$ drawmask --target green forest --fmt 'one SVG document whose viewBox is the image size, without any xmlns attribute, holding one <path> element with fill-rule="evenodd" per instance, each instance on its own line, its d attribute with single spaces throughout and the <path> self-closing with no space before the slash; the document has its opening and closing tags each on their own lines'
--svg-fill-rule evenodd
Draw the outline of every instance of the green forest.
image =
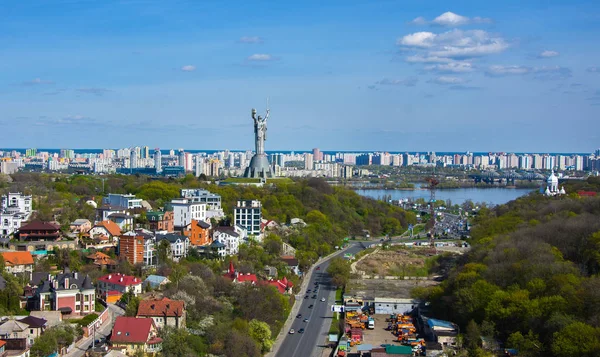
<svg viewBox="0 0 600 357">
<path fill-rule="evenodd" d="M 430 300 L 433 315 L 458 323 L 464 336 L 464 345 L 469 349 L 469 356 L 489 356 L 497 347 L 518 349 L 520 356 L 546 356 L 567 357 L 600 356 L 600 197 L 580 197 L 574 192 L 581 190 L 600 192 L 600 178 L 592 177 L 585 181 L 565 182 L 566 196 L 547 197 L 534 193 L 491 210 L 482 209 L 476 217 L 472 231 L 473 248 L 451 272 L 442 284 L 433 288 L 413 290 L 414 295 Z M 487 341 L 497 341 L 483 349 L 481 336 Z"/>
</svg>

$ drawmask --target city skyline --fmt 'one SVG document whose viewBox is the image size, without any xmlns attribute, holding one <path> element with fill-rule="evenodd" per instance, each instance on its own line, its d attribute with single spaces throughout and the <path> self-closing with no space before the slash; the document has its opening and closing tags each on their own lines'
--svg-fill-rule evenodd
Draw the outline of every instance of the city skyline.
<svg viewBox="0 0 600 357">
<path fill-rule="evenodd" d="M 321 147 L 323 151 L 454 152 L 541 152 L 586 153 L 600 144 L 600 85 L 600 49 L 595 45 L 600 28 L 600 3 L 589 1 L 548 1 L 536 4 L 511 0 L 499 3 L 464 1 L 449 7 L 446 2 L 334 1 L 324 4 L 310 0 L 297 9 L 265 2 L 217 4 L 141 0 L 133 1 L 80 2 L 62 1 L 47 4 L 41 1 L 5 5 L 0 26 L 5 52 L 2 65 L 5 74 L 0 81 L 0 125 L 6 133 L 3 147 L 67 147 L 71 148 L 140 146 L 147 142 L 152 147 L 230 148 L 237 151 L 251 150 L 253 142 L 250 108 L 264 112 L 266 97 L 270 97 L 272 113 L 266 151 L 275 152 L 298 147 Z"/>
</svg>

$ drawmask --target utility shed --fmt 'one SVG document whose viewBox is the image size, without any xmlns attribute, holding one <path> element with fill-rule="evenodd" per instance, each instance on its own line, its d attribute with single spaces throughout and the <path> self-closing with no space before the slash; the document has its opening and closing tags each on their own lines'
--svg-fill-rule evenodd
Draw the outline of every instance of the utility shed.
<svg viewBox="0 0 600 357">
<path fill-rule="evenodd" d="M 374 300 L 374 304 L 375 314 L 381 314 L 385 315 L 396 314 L 403 314 L 411 311 L 417 306 L 417 302 L 412 299 L 400 298 L 390 298 L 376 297 Z"/>
</svg>

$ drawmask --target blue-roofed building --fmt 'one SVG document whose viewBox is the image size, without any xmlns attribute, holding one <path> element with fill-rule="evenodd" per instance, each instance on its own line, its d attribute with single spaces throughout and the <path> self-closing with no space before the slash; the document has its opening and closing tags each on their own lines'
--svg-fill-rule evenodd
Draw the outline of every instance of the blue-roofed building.
<svg viewBox="0 0 600 357">
<path fill-rule="evenodd" d="M 160 288 L 165 285 L 170 281 L 167 277 L 158 275 L 150 275 L 144 280 L 144 285 L 149 285 L 152 289 L 156 289 Z"/>
<path fill-rule="evenodd" d="M 448 347 L 456 345 L 456 338 L 459 333 L 459 328 L 456 324 L 447 321 L 429 318 L 422 316 L 426 323 L 425 330 L 427 335 L 431 336 L 437 342 L 444 346 L 448 346 Z"/>
</svg>

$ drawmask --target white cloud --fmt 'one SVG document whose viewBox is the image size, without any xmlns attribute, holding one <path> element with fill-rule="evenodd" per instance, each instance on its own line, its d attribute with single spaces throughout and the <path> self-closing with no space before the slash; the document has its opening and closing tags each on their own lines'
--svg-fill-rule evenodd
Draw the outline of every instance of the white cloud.
<svg viewBox="0 0 600 357">
<path fill-rule="evenodd" d="M 436 34 L 429 32 L 419 32 L 407 35 L 397 40 L 397 44 L 405 46 L 414 47 L 430 47 L 434 45 L 434 41 L 437 36 Z"/>
<path fill-rule="evenodd" d="M 533 79 L 542 80 L 558 80 L 570 78 L 572 76 L 572 72 L 569 68 L 558 66 L 526 67 L 528 66 L 509 66 L 495 65 L 489 67 L 486 72 L 486 75 L 495 77 L 515 75 L 533 75 Z"/>
<path fill-rule="evenodd" d="M 440 15 L 431 21 L 426 20 L 424 17 L 420 16 L 412 20 L 410 23 L 416 25 L 425 25 L 430 24 L 439 26 L 452 27 L 456 27 L 471 24 L 487 24 L 492 23 L 492 19 L 480 17 L 475 17 L 471 18 L 464 16 L 448 11 Z"/>
<path fill-rule="evenodd" d="M 472 63 L 468 62 L 460 61 L 456 61 L 458 62 L 453 62 L 442 64 L 429 65 L 424 67 L 425 70 L 431 71 L 435 71 L 441 73 L 465 73 L 474 71 L 475 68 Z"/>
<path fill-rule="evenodd" d="M 50 84 L 54 84 L 54 82 L 49 80 L 44 80 L 40 78 L 35 78 L 35 79 L 27 81 L 21 82 L 21 85 L 32 86 L 37 85 Z"/>
<path fill-rule="evenodd" d="M 426 19 L 424 17 L 420 16 L 411 21 L 410 23 L 416 25 L 424 25 L 428 23 Z"/>
<path fill-rule="evenodd" d="M 528 74 L 532 72 L 532 68 L 524 66 L 510 66 L 494 65 L 490 66 L 486 72 L 487 75 L 494 76 L 520 75 Z"/>
<path fill-rule="evenodd" d="M 410 63 L 446 63 L 454 61 L 450 58 L 440 57 L 423 56 L 419 55 L 414 55 L 412 56 L 408 56 L 405 60 Z"/>
<path fill-rule="evenodd" d="M 456 58 L 467 58 L 484 56 L 486 55 L 500 53 L 507 49 L 509 45 L 502 37 L 494 36 L 483 30 L 471 30 L 465 31 L 454 29 L 449 31 L 438 34 L 427 32 L 419 32 L 407 35 L 397 40 L 397 44 L 401 46 L 411 47 L 416 50 L 421 48 L 427 51 L 425 57 Z"/>
<path fill-rule="evenodd" d="M 195 69 L 197 68 L 193 65 L 185 65 L 181 67 L 181 71 L 190 72 L 197 70 Z"/>
<path fill-rule="evenodd" d="M 433 80 L 433 83 L 444 85 L 455 85 L 464 83 L 467 81 L 464 79 L 459 77 L 445 76 L 439 76 Z"/>
<path fill-rule="evenodd" d="M 246 59 L 249 61 L 255 61 L 262 62 L 271 61 L 275 59 L 272 55 L 268 54 L 253 54 Z"/>
<path fill-rule="evenodd" d="M 468 24 L 471 20 L 467 17 L 456 14 L 452 12 L 446 12 L 441 15 L 435 18 L 432 23 L 443 26 L 450 26 L 454 27 Z"/>
<path fill-rule="evenodd" d="M 414 77 L 408 77 L 410 78 L 402 79 L 393 79 L 385 78 L 375 84 L 384 85 L 402 85 L 406 86 L 411 87 L 415 86 L 418 82 L 418 78 Z"/>
<path fill-rule="evenodd" d="M 550 50 L 545 50 L 538 54 L 538 58 L 548 58 L 555 57 L 559 56 L 559 52 Z"/>
<path fill-rule="evenodd" d="M 257 36 L 242 36 L 238 41 L 238 43 L 250 44 L 254 44 L 263 43 L 263 39 L 261 37 Z"/>
<path fill-rule="evenodd" d="M 594 73 L 600 73 L 600 67 L 597 66 L 587 67 L 587 72 Z"/>
</svg>

